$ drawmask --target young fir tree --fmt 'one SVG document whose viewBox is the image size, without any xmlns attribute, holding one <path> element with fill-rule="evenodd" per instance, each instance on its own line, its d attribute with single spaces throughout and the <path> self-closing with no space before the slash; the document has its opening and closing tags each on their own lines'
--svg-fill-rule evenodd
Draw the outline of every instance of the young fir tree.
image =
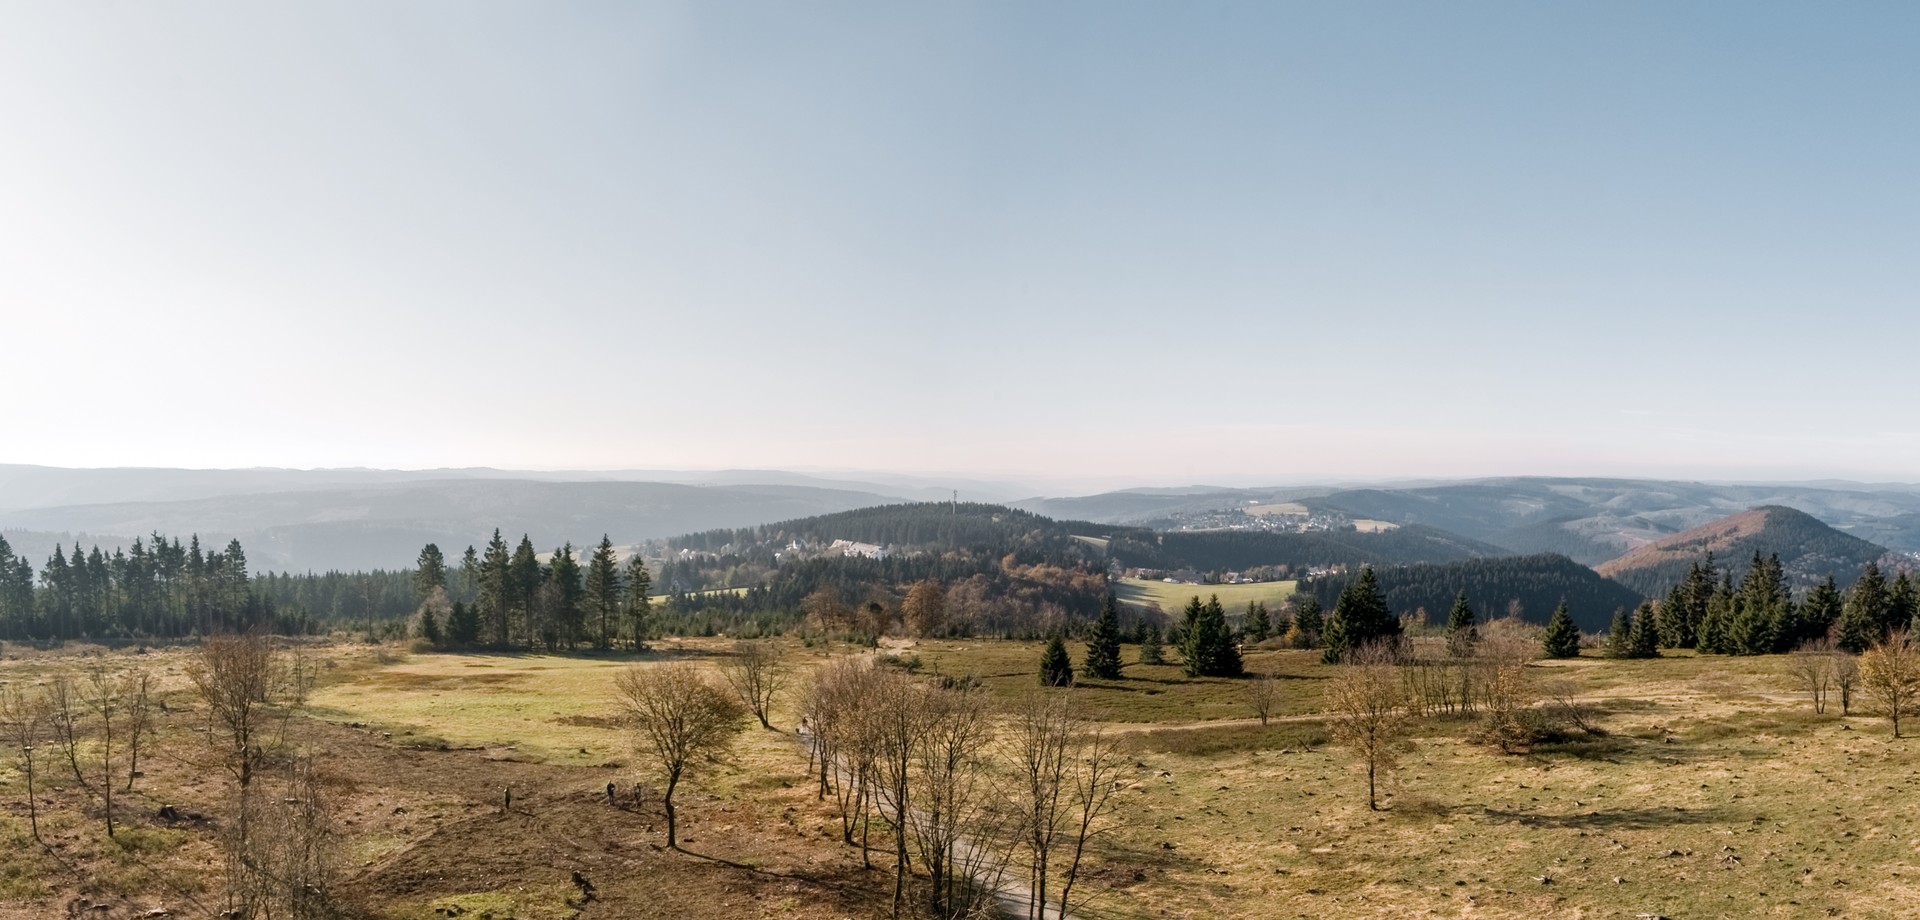
<svg viewBox="0 0 1920 920">
<path fill-rule="evenodd" d="M 1543 652 L 1547 658 L 1578 658 L 1581 635 L 1580 631 L 1570 615 L 1566 602 L 1562 600 L 1556 607 L 1548 623 L 1543 641 Z"/>
<path fill-rule="evenodd" d="M 1479 640 L 1476 616 L 1463 591 L 1458 593 L 1449 613 L 1446 631 L 1446 646 L 1448 655 L 1456 660 L 1474 657 Z"/>
<path fill-rule="evenodd" d="M 1681 583 L 1673 586 L 1658 607 L 1656 614 L 1660 646 L 1670 648 L 1689 648 L 1694 644 L 1693 625 L 1687 616 L 1687 602 L 1685 584 Z"/>
<path fill-rule="evenodd" d="M 1831 574 L 1824 581 L 1810 590 L 1799 607 L 1793 644 L 1796 648 L 1802 642 L 1817 640 L 1826 636 L 1839 619 L 1843 608 L 1836 582 Z"/>
<path fill-rule="evenodd" d="M 1266 604 L 1261 601 L 1250 601 L 1246 615 L 1246 632 L 1249 639 L 1255 643 L 1262 642 L 1269 638 L 1272 623 Z"/>
<path fill-rule="evenodd" d="M 1628 645 L 1628 658 L 1650 658 L 1659 657 L 1660 636 L 1655 608 L 1651 602 L 1643 602 L 1634 614 Z"/>
<path fill-rule="evenodd" d="M 1398 638 L 1401 632 L 1400 622 L 1388 606 L 1372 568 L 1362 567 L 1361 575 L 1343 589 L 1331 616 L 1327 618 L 1322 638 L 1326 648 L 1322 659 L 1327 663 L 1342 662 L 1350 652 L 1369 643 Z"/>
<path fill-rule="evenodd" d="M 1871 642 L 1877 642 L 1887 634 L 1891 617 L 1889 613 L 1890 607 L 1885 579 L 1876 562 L 1868 562 L 1864 568 L 1859 578 L 1847 592 L 1844 603 L 1845 612 L 1863 619 L 1871 631 Z"/>
<path fill-rule="evenodd" d="M 1834 627 L 1835 644 L 1844 651 L 1853 654 L 1861 654 L 1878 641 L 1875 632 L 1875 626 L 1866 610 L 1852 604 L 1847 604 Z"/>
<path fill-rule="evenodd" d="M 1634 616 L 1623 608 L 1617 608 L 1610 627 L 1607 644 L 1607 657 L 1622 658 L 1629 657 L 1629 653 Z"/>
<path fill-rule="evenodd" d="M 1074 680 L 1074 671 L 1062 636 L 1056 632 L 1050 639 L 1043 653 L 1040 663 L 1039 676 L 1041 685 L 1051 687 L 1067 687 L 1072 685 Z"/>
<path fill-rule="evenodd" d="M 1083 671 L 1092 677 L 1104 680 L 1115 680 L 1121 678 L 1122 668 L 1120 657 L 1120 634 L 1115 597 L 1110 592 L 1104 602 L 1102 612 L 1088 643 Z"/>
<path fill-rule="evenodd" d="M 1293 623 L 1288 632 L 1289 644 L 1296 648 L 1316 648 L 1321 641 L 1324 630 L 1324 621 L 1321 607 L 1317 599 L 1312 594 L 1299 597 L 1294 613 Z"/>
<path fill-rule="evenodd" d="M 465 647 L 476 643 L 479 639 L 481 627 L 477 614 L 477 605 L 471 605 L 456 601 L 452 606 L 446 633 L 452 645 Z"/>
<path fill-rule="evenodd" d="M 420 637 L 435 647 L 440 647 L 443 638 L 441 627 L 437 617 L 431 605 L 423 605 L 419 611 L 419 629 Z"/>
<path fill-rule="evenodd" d="M 1138 660 L 1142 665 L 1157 665 L 1165 663 L 1161 628 L 1158 624 L 1149 622 L 1143 628 L 1141 637 Z"/>
<path fill-rule="evenodd" d="M 622 585 L 615 552 L 608 536 L 603 533 L 603 538 L 590 557 L 585 581 L 585 604 L 590 618 L 593 643 L 596 648 L 611 649 L 619 628 L 618 618 L 622 602 Z"/>
<path fill-rule="evenodd" d="M 1904 570 L 1897 575 L 1888 591 L 1888 605 L 1889 609 L 1887 617 L 1888 631 L 1911 630 L 1916 614 L 1920 614 L 1920 592 Z"/>
<path fill-rule="evenodd" d="M 1181 645 L 1184 672 L 1189 676 L 1235 677 L 1242 673 L 1242 663 L 1225 618 L 1224 610 L 1215 594 L 1206 604 L 1200 604 L 1196 595 L 1186 610 Z"/>
<path fill-rule="evenodd" d="M 423 548 L 418 558 L 414 578 L 414 583 L 417 599 L 423 601 L 432 595 L 435 588 L 447 588 L 447 571 L 443 553 L 435 543 L 428 543 Z"/>
</svg>

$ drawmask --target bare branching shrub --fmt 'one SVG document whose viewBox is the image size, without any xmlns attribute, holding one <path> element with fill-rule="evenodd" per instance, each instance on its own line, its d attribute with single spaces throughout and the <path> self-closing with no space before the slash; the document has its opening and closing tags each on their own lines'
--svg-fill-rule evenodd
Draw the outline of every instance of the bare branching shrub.
<svg viewBox="0 0 1920 920">
<path fill-rule="evenodd" d="M 855 845 L 857 831 L 860 835 L 863 861 L 867 859 L 867 820 L 872 796 L 870 786 L 877 754 L 872 722 L 864 717 L 871 684 L 879 677 L 867 658 L 838 658 L 819 668 L 804 700 L 805 722 L 820 771 L 821 795 L 832 793 L 841 822 L 844 843 Z"/>
<path fill-rule="evenodd" d="M 108 671 L 104 665 L 96 663 L 88 669 L 85 683 L 81 691 L 84 701 L 98 728 L 97 765 L 100 775 L 99 793 L 102 799 L 104 820 L 109 838 L 115 835 L 113 803 L 116 727 L 124 741 L 125 725 L 123 720 L 126 701 L 133 693 L 125 677 Z"/>
<path fill-rule="evenodd" d="M 1046 915 L 1050 882 L 1056 873 L 1060 876 L 1059 915 L 1065 916 L 1087 844 L 1104 829 L 1103 818 L 1112 810 L 1120 761 L 1115 739 L 1093 727 L 1078 710 L 1078 698 L 1070 693 L 1038 689 L 1020 698 L 1010 713 L 1009 755 L 1013 774 L 1012 798 L 1021 812 L 1021 844 L 1027 852 L 1033 889 L 1030 917 L 1036 920 Z M 1064 866 L 1054 866 L 1055 855 L 1063 846 Z"/>
<path fill-rule="evenodd" d="M 209 710 L 209 742 L 223 748 L 224 764 L 244 789 L 252 784 L 254 774 L 270 749 L 268 717 L 280 698 L 281 683 L 274 648 L 269 637 L 255 633 L 210 636 L 201 644 L 197 658 L 186 670 L 189 678 Z"/>
<path fill-rule="evenodd" d="M 763 728 L 771 729 L 769 713 L 773 701 L 786 685 L 789 669 L 779 647 L 771 639 L 736 641 L 732 655 L 721 664 L 722 675 Z"/>
<path fill-rule="evenodd" d="M 1861 674 L 1858 657 L 1848 653 L 1843 649 L 1836 648 L 1833 680 L 1835 688 L 1839 691 L 1843 717 L 1849 715 L 1854 694 L 1860 684 Z"/>
<path fill-rule="evenodd" d="M 1788 671 L 1797 686 L 1809 693 L 1815 714 L 1824 714 L 1828 694 L 1832 690 L 1836 673 L 1835 654 L 1837 650 L 1831 639 L 1823 638 L 1804 643 L 1789 656 Z"/>
<path fill-rule="evenodd" d="M 1396 649 L 1370 643 L 1349 653 L 1346 663 L 1336 666 L 1326 686 L 1326 702 L 1330 728 L 1335 739 L 1349 748 L 1361 762 L 1366 772 L 1369 809 L 1378 810 L 1378 778 L 1395 767 L 1397 751 L 1405 744 L 1402 734 L 1406 721 L 1404 685 L 1395 665 Z"/>
<path fill-rule="evenodd" d="M 650 667 L 632 667 L 621 673 L 615 682 L 619 697 L 636 737 L 636 746 L 647 756 L 665 784 L 661 800 L 667 819 L 667 846 L 677 848 L 677 817 L 673 796 L 682 779 L 699 764 L 725 755 L 740 732 L 746 711 L 734 695 L 706 678 L 690 664 L 674 663 Z"/>
<path fill-rule="evenodd" d="M 137 668 L 128 676 L 127 722 L 128 763 L 126 791 L 133 791 L 136 779 L 142 775 L 139 767 L 142 741 L 151 737 L 155 730 L 153 711 L 156 704 L 152 675 L 148 668 Z"/>
<path fill-rule="evenodd" d="M 932 729 L 935 704 L 932 691 L 898 669 L 875 670 L 862 712 L 869 725 L 876 755 L 875 790 L 893 831 L 896 861 L 892 911 L 895 918 L 901 916 L 906 907 L 908 863 L 908 825 L 918 804 L 914 796 L 916 756 L 925 737 Z"/>
<path fill-rule="evenodd" d="M 1003 809 L 998 809 L 991 785 L 989 754 L 997 734 L 985 691 L 966 686 L 929 690 L 924 696 L 928 726 L 912 759 L 916 806 L 907 818 L 916 852 L 931 878 L 928 905 L 933 916 L 947 920 L 973 916 L 991 907 L 991 893 L 976 883 L 976 877 L 1004 864 L 999 855 L 986 850 L 1001 833 Z"/>
<path fill-rule="evenodd" d="M 1279 697 L 1278 681 L 1269 673 L 1259 672 L 1250 675 L 1245 681 L 1245 690 L 1248 701 L 1263 727 L 1268 724 Z"/>
<path fill-rule="evenodd" d="M 90 781 L 81 764 L 80 743 L 85 710 L 79 691 L 69 675 L 56 673 L 49 681 L 44 690 L 48 725 L 52 739 L 57 746 L 77 784 L 85 790 L 91 791 Z"/>
<path fill-rule="evenodd" d="M 37 793 L 35 787 L 35 757 L 47 716 L 47 703 L 44 695 L 29 693 L 26 688 L 16 683 L 0 691 L 0 729 L 4 730 L 6 740 L 17 753 L 26 785 L 27 803 L 33 840 L 44 844 L 38 821 Z"/>
<path fill-rule="evenodd" d="M 285 788 L 273 789 L 278 783 L 261 783 L 280 795 L 248 795 L 241 798 L 242 815 L 223 830 L 226 846 L 239 853 L 230 882 L 237 893 L 242 916 L 296 920 L 327 920 L 338 915 L 331 892 L 341 864 L 339 836 L 331 818 L 331 804 L 317 780 L 311 758 L 298 755 L 284 775 Z"/>
<path fill-rule="evenodd" d="M 1579 698 L 1576 685 L 1571 681 L 1562 679 L 1548 682 L 1540 689 L 1551 711 L 1545 714 L 1548 730 L 1558 730 L 1551 723 L 1555 721 L 1563 723 L 1591 737 L 1602 737 L 1609 733 L 1596 723 L 1592 706 Z"/>
<path fill-rule="evenodd" d="M 1895 739 L 1901 737 L 1900 726 L 1902 715 L 1912 708 L 1920 694 L 1920 646 L 1903 630 L 1896 630 L 1882 642 L 1870 648 L 1860 656 L 1859 669 L 1863 688 L 1885 707 Z"/>
<path fill-rule="evenodd" d="M 1523 629 L 1501 628 L 1504 621 L 1496 621 L 1483 633 L 1474 664 L 1484 716 L 1478 738 L 1509 753 L 1527 749 L 1534 737 L 1534 719 L 1528 714 L 1538 697 L 1538 691 L 1530 678 L 1527 665 L 1539 651 L 1539 641 Z"/>
</svg>

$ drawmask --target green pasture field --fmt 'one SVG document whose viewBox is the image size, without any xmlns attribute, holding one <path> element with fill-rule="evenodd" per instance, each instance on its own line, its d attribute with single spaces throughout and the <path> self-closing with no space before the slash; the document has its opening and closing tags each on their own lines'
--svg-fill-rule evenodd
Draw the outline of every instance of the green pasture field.
<svg viewBox="0 0 1920 920">
<path fill-rule="evenodd" d="M 1115 594 L 1121 602 L 1138 606 L 1157 605 L 1164 612 L 1177 615 L 1196 594 L 1204 601 L 1211 596 L 1217 595 L 1229 614 L 1241 613 L 1250 601 L 1265 601 L 1271 609 L 1277 607 L 1295 592 L 1297 582 L 1292 580 L 1249 584 L 1215 585 L 1176 584 L 1124 577 L 1115 583 Z"/>
</svg>

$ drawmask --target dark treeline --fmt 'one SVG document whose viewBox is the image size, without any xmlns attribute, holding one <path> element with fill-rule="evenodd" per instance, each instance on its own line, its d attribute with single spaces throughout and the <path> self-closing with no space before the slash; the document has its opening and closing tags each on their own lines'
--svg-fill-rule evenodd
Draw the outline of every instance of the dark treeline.
<svg viewBox="0 0 1920 920">
<path fill-rule="evenodd" d="M 1720 570 L 1711 554 L 1689 565 L 1685 578 L 1672 586 L 1660 603 L 1643 606 L 1641 614 L 1655 617 L 1662 648 L 1695 648 L 1708 653 L 1753 655 L 1790 651 L 1806 643 L 1827 640 L 1848 652 L 1860 652 L 1897 631 L 1911 628 L 1920 612 L 1920 587 L 1903 571 L 1889 581 L 1876 562 L 1865 563 L 1851 586 L 1842 591 L 1832 575 L 1796 595 L 1778 557 L 1755 554 L 1737 582 L 1732 569 Z"/>
<path fill-rule="evenodd" d="M 264 627 L 284 632 L 307 632 L 313 624 L 301 609 L 284 609 L 273 596 L 256 590 L 241 543 L 233 539 L 223 550 L 204 550 L 196 534 L 185 543 L 156 534 L 108 554 L 96 546 L 89 551 L 58 546 L 36 571 L 30 560 L 14 553 L 4 537 L 0 537 L 0 638 L 15 641 L 136 638 L 163 639 Z"/>
<path fill-rule="evenodd" d="M 744 552 L 746 547 L 763 546 L 777 550 L 793 542 L 847 540 L 916 549 L 1008 544 L 1042 533 L 1066 541 L 1072 536 L 1061 523 L 1032 513 L 991 504 L 930 502 L 880 506 L 775 523 L 757 527 L 713 530 L 675 538 L 667 542 L 670 551 L 689 550 L 711 553 Z"/>
<path fill-rule="evenodd" d="M 1413 525 L 1375 533 L 1352 531 L 1314 531 L 1298 533 L 1232 531 L 1162 532 L 1131 528 L 1111 530 L 1107 553 L 1129 566 L 1170 570 L 1222 571 L 1281 565 L 1296 568 L 1327 566 L 1387 566 L 1445 562 L 1505 554 L 1503 550 L 1441 531 Z"/>
<path fill-rule="evenodd" d="M 1441 565 L 1419 565 L 1375 570 L 1378 585 L 1391 611 L 1402 616 L 1424 608 L 1431 617 L 1442 617 L 1462 591 L 1473 608 L 1498 617 L 1514 609 L 1536 622 L 1544 622 L 1548 613 L 1564 600 L 1572 616 L 1584 631 L 1595 632 L 1606 628 L 1616 610 L 1633 608 L 1643 600 L 1638 593 L 1600 576 L 1592 570 L 1556 553 L 1472 560 Z M 1316 598 L 1323 606 L 1332 608 L 1353 579 L 1348 574 L 1303 581 L 1299 590 Z"/>
</svg>

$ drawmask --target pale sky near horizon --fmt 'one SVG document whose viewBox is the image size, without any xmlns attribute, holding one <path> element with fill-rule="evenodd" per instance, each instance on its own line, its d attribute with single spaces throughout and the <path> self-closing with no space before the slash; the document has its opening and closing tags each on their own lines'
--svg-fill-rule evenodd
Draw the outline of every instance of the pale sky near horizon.
<svg viewBox="0 0 1920 920">
<path fill-rule="evenodd" d="M 1920 5 L 1747 3 L 463 3 L 4 3 L 0 13 L 0 377 L 8 384 L 0 463 L 222 467 L 811 468 L 951 472 L 1130 484 L 1513 474 L 1920 480 L 1920 419 L 1908 406 L 1920 311 Z"/>
</svg>

